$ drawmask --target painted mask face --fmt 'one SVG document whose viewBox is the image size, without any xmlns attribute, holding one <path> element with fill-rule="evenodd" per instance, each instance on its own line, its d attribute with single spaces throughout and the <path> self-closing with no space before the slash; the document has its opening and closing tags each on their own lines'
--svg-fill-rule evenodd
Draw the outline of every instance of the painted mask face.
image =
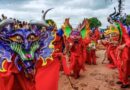
<svg viewBox="0 0 130 90">
<path fill-rule="evenodd" d="M 42 31 L 42 27 L 39 28 L 38 26 L 33 24 L 28 26 L 32 28 L 24 28 L 14 29 L 14 25 L 13 28 L 7 19 L 6 21 L 1 22 L 3 23 L 4 22 L 8 24 L 8 25 L 0 26 L 2 26 L 1 30 L 0 37 L 0 49 L 2 49 L 1 53 L 0 51 L 0 56 L 2 53 L 2 58 L 0 58 L 1 64 L 2 60 L 6 60 L 11 61 L 13 60 L 11 59 L 13 55 L 15 56 L 14 61 L 15 64 L 19 71 L 23 70 L 27 72 L 28 73 L 32 73 L 34 71 L 36 62 L 41 56 L 43 60 L 43 61 L 47 59 L 46 58 L 50 57 L 53 51 L 53 48 L 50 48 L 49 46 L 51 42 L 54 38 L 54 35 L 52 35 L 53 27 L 51 26 L 45 27 L 46 30 L 44 31 Z"/>
<path fill-rule="evenodd" d="M 44 62 L 46 62 L 47 58 L 51 57 L 53 51 L 53 47 L 50 47 L 50 45 L 54 38 L 54 36 L 52 33 L 55 26 L 56 25 L 54 21 L 50 19 L 48 20 L 45 19 L 47 12 L 51 10 L 52 9 L 49 9 L 44 12 L 43 11 L 42 21 L 31 21 L 28 25 L 27 23 L 25 27 L 24 24 L 21 23 L 13 20 L 14 19 L 6 19 L 1 22 L 0 23 L 0 50 L 1 48 L 0 56 L 1 54 L 0 61 L 0 66 L 3 66 L 2 65 L 3 61 L 6 60 L 10 62 L 14 62 L 14 63 L 20 72 L 22 70 L 25 71 L 27 73 L 31 73 L 34 71 L 36 62 L 38 60 L 41 58 L 43 59 L 40 59 Z M 13 61 L 12 59 L 13 56 Z M 2 67 L 0 67 L 1 69 Z"/>
<path fill-rule="evenodd" d="M 38 41 L 40 37 L 35 33 L 33 31 L 24 29 L 18 29 L 20 30 L 16 30 L 15 32 L 8 36 L 12 43 L 10 45 L 11 49 L 17 53 L 23 61 L 29 60 L 33 60 L 34 58 L 34 54 L 39 47 L 39 45 Z"/>
<path fill-rule="evenodd" d="M 0 40 L 2 44 L 0 45 L 4 47 L 2 48 L 4 48 L 8 51 L 2 50 L 6 52 L 3 53 L 11 52 L 7 54 L 16 55 L 15 62 L 14 60 L 16 67 L 17 65 L 18 70 L 22 70 L 23 68 L 27 70 L 32 69 L 34 69 L 34 67 L 36 56 L 36 55 L 38 48 L 39 50 L 40 44 L 39 40 L 41 39 L 41 35 L 38 35 L 38 31 L 36 30 L 26 29 L 22 28 L 14 30 L 15 29 L 11 27 L 9 23 L 9 25 L 5 27 L 0 31 L 2 31 L 0 35 L 1 35 L 1 40 Z"/>
<path fill-rule="evenodd" d="M 8 38 L 11 42 L 9 45 L 12 51 L 14 51 L 15 54 L 19 57 L 20 61 L 18 59 L 18 63 L 22 62 L 23 65 L 22 66 L 27 69 L 27 70 L 31 68 L 33 69 L 34 67 L 34 65 L 36 57 L 35 55 L 37 51 L 40 46 L 39 41 L 40 37 L 36 34 L 36 32 L 31 31 L 33 30 L 22 29 L 18 29 L 20 30 L 17 30 L 14 32 L 10 34 L 9 34 Z M 20 65 L 19 66 L 18 64 L 19 68 L 21 68 Z"/>
<path fill-rule="evenodd" d="M 78 41 L 81 37 L 81 36 L 79 31 L 72 31 L 70 35 L 70 38 L 74 40 L 74 41 Z"/>
</svg>

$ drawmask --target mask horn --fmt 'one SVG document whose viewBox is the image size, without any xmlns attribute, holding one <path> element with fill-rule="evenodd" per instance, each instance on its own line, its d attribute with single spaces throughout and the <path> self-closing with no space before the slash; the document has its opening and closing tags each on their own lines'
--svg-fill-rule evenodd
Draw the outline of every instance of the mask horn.
<svg viewBox="0 0 130 90">
<path fill-rule="evenodd" d="M 9 24 L 14 23 L 16 22 L 12 19 L 6 19 L 0 22 L 0 31 L 1 31 L 3 27 Z"/>
<path fill-rule="evenodd" d="M 32 21 L 31 19 L 30 24 L 32 24 L 41 26 L 48 27 L 50 26 L 46 23 L 46 16 L 49 11 L 53 9 L 54 8 L 51 8 L 45 11 L 45 12 L 42 10 L 43 15 L 42 18 L 43 21 Z"/>
</svg>

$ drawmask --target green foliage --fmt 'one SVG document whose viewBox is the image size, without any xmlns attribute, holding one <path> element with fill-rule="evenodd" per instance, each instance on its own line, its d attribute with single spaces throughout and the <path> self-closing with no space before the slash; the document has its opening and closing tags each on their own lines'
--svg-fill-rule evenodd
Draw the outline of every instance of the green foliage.
<svg viewBox="0 0 130 90">
<path fill-rule="evenodd" d="M 126 25 L 130 25 L 130 15 L 127 15 L 126 21 Z"/>
<path fill-rule="evenodd" d="M 102 25 L 101 22 L 95 17 L 91 17 L 93 18 L 89 18 L 90 28 L 92 29 L 93 28 L 100 27 Z"/>
</svg>

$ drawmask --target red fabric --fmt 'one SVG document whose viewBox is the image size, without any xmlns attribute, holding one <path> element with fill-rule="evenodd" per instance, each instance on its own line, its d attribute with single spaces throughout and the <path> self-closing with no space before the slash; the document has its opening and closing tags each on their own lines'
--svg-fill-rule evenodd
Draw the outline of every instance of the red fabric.
<svg viewBox="0 0 130 90">
<path fill-rule="evenodd" d="M 53 43 L 54 45 L 54 51 L 53 55 L 52 55 L 55 60 L 59 60 L 61 62 L 60 65 L 61 71 L 63 69 L 65 74 L 68 75 L 70 75 L 70 71 L 68 66 L 67 65 L 65 54 L 64 56 L 63 54 L 62 50 L 63 52 L 63 47 L 64 41 L 63 37 L 61 37 L 57 35 L 56 36 L 56 37 Z"/>
<path fill-rule="evenodd" d="M 90 58 L 92 59 L 90 59 L 92 64 L 96 64 L 96 50 L 92 50 L 90 51 L 91 55 L 90 53 L 91 57 Z"/>
<path fill-rule="evenodd" d="M 100 39 L 100 33 L 98 29 L 97 27 L 92 35 L 91 39 L 96 42 Z"/>
<path fill-rule="evenodd" d="M 36 84 L 35 82 L 36 90 L 58 90 L 58 84 L 59 74 L 60 64 L 58 60 L 54 60 L 51 64 L 45 67 L 39 68 L 38 67 L 37 72 L 35 78 L 35 80 Z"/>
<path fill-rule="evenodd" d="M 129 50 L 128 47 L 126 47 L 122 50 L 124 51 L 121 51 L 121 52 L 118 58 L 117 57 L 118 62 L 118 66 L 119 76 L 120 81 L 124 82 L 122 83 L 124 84 L 128 84 L 128 78 L 130 70 L 129 71 L 130 64 L 130 60 L 128 59 L 129 57 L 128 58 L 129 54 Z M 119 51 L 118 50 L 118 52 L 119 52 Z"/>
<path fill-rule="evenodd" d="M 0 90 L 35 90 L 35 85 L 33 81 L 32 83 L 32 81 L 27 79 L 24 74 L 23 72 L 18 72 L 18 71 L 14 64 L 12 63 L 10 63 L 6 62 L 5 64 L 7 71 L 8 72 L 3 73 L 2 71 L 0 74 Z M 8 69 L 7 67 L 8 65 Z"/>
<path fill-rule="evenodd" d="M 96 65 L 96 49 L 89 49 L 88 45 L 87 47 L 86 54 L 86 61 L 87 63 Z"/>
<path fill-rule="evenodd" d="M 119 51 L 117 47 L 118 58 L 117 56 L 118 63 L 119 77 L 120 81 L 124 82 L 122 83 L 124 84 L 128 84 L 129 83 L 128 78 L 130 72 L 129 67 L 130 69 L 130 38 L 127 33 L 125 28 L 121 23 L 120 25 L 123 33 L 122 37 L 122 41 L 121 42 L 120 41 L 121 45 L 126 44 L 125 48 L 121 51 L 120 50 Z"/>
<path fill-rule="evenodd" d="M 106 49 L 107 57 L 109 61 L 108 67 L 113 69 L 117 67 L 117 62 L 116 58 L 117 56 L 115 52 L 116 52 L 116 48 L 118 47 L 118 43 L 117 45 L 113 43 L 106 41 L 105 43 L 101 43 L 105 46 L 106 46 Z M 119 42 L 119 36 L 115 36 L 117 37 L 110 37 L 111 40 L 117 42 Z"/>
<path fill-rule="evenodd" d="M 60 62 L 61 66 L 62 67 L 63 67 L 64 72 L 66 75 L 70 75 L 70 70 L 68 65 L 67 64 L 65 55 L 63 55 L 63 53 L 58 52 L 54 52 L 52 56 L 53 56 L 54 59 L 60 61 L 61 63 Z"/>
<path fill-rule="evenodd" d="M 87 50 L 86 53 L 87 51 L 87 56 L 86 61 L 88 64 L 92 64 L 96 65 L 96 50 Z"/>
<path fill-rule="evenodd" d="M 91 49 L 86 51 L 87 53 L 86 59 L 87 57 L 86 61 L 87 59 L 86 63 L 87 62 L 90 64 L 96 64 L 96 50 L 95 49 Z M 100 38 L 100 33 L 97 27 L 94 32 L 94 34 L 93 32 L 90 38 L 89 37 L 88 43 L 90 43 L 94 41 L 97 45 L 97 42 Z M 86 39 L 86 41 L 87 41 L 87 40 Z"/>
<path fill-rule="evenodd" d="M 67 41 L 70 41 L 68 42 L 72 44 L 72 45 L 70 49 L 70 71 L 73 71 L 75 79 L 76 77 L 77 79 L 80 75 L 80 70 L 82 70 L 80 69 L 85 70 L 84 64 L 85 62 L 84 58 L 85 59 L 83 56 L 84 50 L 84 45 L 82 39 L 80 39 L 78 43 L 74 43 L 71 39 Z"/>
<path fill-rule="evenodd" d="M 65 56 L 63 56 L 62 59 L 62 64 L 64 71 L 66 75 L 70 75 L 70 70 L 68 66 L 67 65 L 67 64 Z"/>
<path fill-rule="evenodd" d="M 64 42 L 63 37 L 56 35 L 56 37 L 54 41 L 53 40 L 54 48 L 54 49 L 59 51 L 60 52 L 64 51 L 63 50 L 63 48 Z"/>
<path fill-rule="evenodd" d="M 104 45 L 106 48 L 106 50 L 107 58 L 109 62 L 108 67 L 113 68 L 114 67 L 115 69 L 115 67 L 114 63 L 110 54 L 111 48 L 111 46 L 108 41 L 104 41 L 106 42 L 101 42 L 103 46 Z"/>
<path fill-rule="evenodd" d="M 81 55 L 76 56 L 78 55 L 74 53 L 71 53 L 70 60 L 70 71 L 73 71 L 74 77 L 77 78 L 80 76 L 80 72 L 81 68 L 83 70 L 85 70 L 84 66 L 84 62 L 81 60 L 83 59 Z"/>
<path fill-rule="evenodd" d="M 4 66 L 7 71 L 5 72 L 0 72 L 0 90 L 58 90 L 58 86 L 59 72 L 60 65 L 58 60 L 54 60 L 54 61 L 49 60 L 48 59 L 47 64 L 46 66 L 42 66 L 42 60 L 38 60 L 36 67 L 36 75 L 31 78 L 27 78 L 29 77 L 25 75 L 24 71 L 19 72 L 13 62 L 9 62 L 6 61 L 4 64 Z M 12 60 L 13 61 L 13 58 L 16 58 L 14 57 L 13 56 Z"/>
<path fill-rule="evenodd" d="M 115 52 L 116 52 L 116 50 L 117 46 L 114 46 L 110 44 L 108 51 L 109 52 L 107 52 L 109 57 L 108 57 L 111 63 L 110 64 L 110 68 L 116 68 L 117 66 L 117 62 L 116 58 L 117 56 Z"/>
<path fill-rule="evenodd" d="M 90 38 L 86 37 L 88 38 L 86 38 L 83 40 L 84 44 L 84 49 L 83 53 L 84 59 L 86 63 L 90 61 L 90 56 L 88 50 L 87 52 L 87 48 L 90 42 L 91 42 Z"/>
</svg>

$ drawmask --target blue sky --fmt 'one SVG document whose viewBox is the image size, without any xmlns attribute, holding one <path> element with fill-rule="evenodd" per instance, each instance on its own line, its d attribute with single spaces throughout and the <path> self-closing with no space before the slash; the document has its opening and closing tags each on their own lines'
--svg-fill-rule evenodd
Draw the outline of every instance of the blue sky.
<svg viewBox="0 0 130 90">
<path fill-rule="evenodd" d="M 102 27 L 106 28 L 105 27 L 110 24 L 107 22 L 107 18 L 109 14 L 113 12 L 113 7 L 117 6 L 117 0 L 112 0 L 112 3 L 111 0 L 0 0 L 0 14 L 2 14 L 2 13 L 9 17 L 11 17 L 23 20 L 28 20 L 26 21 L 33 20 L 41 20 L 41 15 L 42 15 L 41 11 L 50 8 L 54 8 L 53 10 L 49 12 L 46 18 L 50 18 L 54 20 L 57 24 L 59 28 L 63 23 L 65 18 L 70 18 L 70 21 L 73 27 L 75 27 L 85 18 L 96 17 L 100 19 L 102 23 Z M 125 13 L 129 14 L 130 10 L 130 0 L 125 0 L 125 5 L 124 7 L 125 9 L 123 13 Z"/>
</svg>

